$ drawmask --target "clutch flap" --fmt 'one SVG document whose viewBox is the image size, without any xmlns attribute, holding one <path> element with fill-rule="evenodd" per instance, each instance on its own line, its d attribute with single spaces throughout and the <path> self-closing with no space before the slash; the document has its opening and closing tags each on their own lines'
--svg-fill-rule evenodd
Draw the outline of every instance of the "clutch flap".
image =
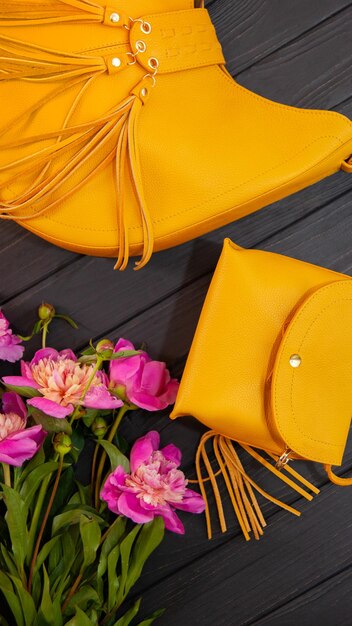
<svg viewBox="0 0 352 626">
<path fill-rule="evenodd" d="M 297 309 L 287 328 L 279 347 L 275 361 L 271 389 L 271 417 L 278 432 L 287 445 L 296 455 L 316 461 L 336 465 L 341 464 L 352 415 L 352 280 L 346 279 L 327 284 L 313 292 Z"/>
</svg>

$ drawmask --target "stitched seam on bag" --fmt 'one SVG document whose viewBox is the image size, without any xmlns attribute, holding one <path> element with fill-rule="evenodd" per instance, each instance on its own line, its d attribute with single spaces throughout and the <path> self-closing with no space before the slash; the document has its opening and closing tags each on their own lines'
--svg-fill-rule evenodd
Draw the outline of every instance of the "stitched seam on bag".
<svg viewBox="0 0 352 626">
<path fill-rule="evenodd" d="M 326 446 L 340 447 L 340 444 L 335 444 L 317 439 L 310 436 L 303 432 L 297 422 L 293 408 L 293 385 L 294 375 L 292 373 L 290 395 L 292 416 L 298 431 L 307 439 Z M 282 344 L 281 355 L 284 353 L 291 332 L 298 323 L 300 318 L 303 314 L 308 306 L 320 296 L 321 290 L 320 288 L 315 295 L 310 298 L 302 308 L 300 312 L 295 319 L 287 335 Z M 280 429 L 280 433 L 284 440 L 286 440 L 286 431 L 282 421 L 281 416 L 278 410 L 277 390 L 278 386 L 278 380 L 276 375 L 274 388 L 275 394 L 275 415 L 277 424 Z M 325 307 L 316 317 L 311 323 L 304 336 L 300 345 L 301 348 L 308 333 L 319 317 L 331 306 L 341 301 L 352 301 L 352 298 L 338 298 Z M 336 288 L 336 284 L 340 281 L 336 281 L 323 288 L 327 291 Z M 303 446 L 301 449 L 305 455 L 310 453 L 310 452 Z M 282 355 L 279 362 L 278 369 L 281 367 Z M 347 278 L 343 283 L 349 283 L 350 279 Z M 342 284 L 339 286 L 342 288 Z"/>
<path fill-rule="evenodd" d="M 281 162 L 273 168 L 264 172 L 259 175 L 248 180 L 217 195 L 198 205 L 195 205 L 187 209 L 157 220 L 153 220 L 153 224 L 161 223 L 178 216 L 200 208 L 209 204 L 210 200 L 213 201 L 233 191 L 254 181 L 262 176 L 272 172 L 283 164 L 289 163 L 292 159 L 288 159 L 287 161 Z M 71 225 L 53 218 L 48 215 L 43 215 L 42 218 L 61 225 L 81 231 L 102 232 L 116 232 L 118 228 L 110 229 L 101 229 Z M 279 186 L 269 190 L 263 194 L 254 198 L 257 199 L 273 191 L 284 187 L 301 176 L 303 174 L 314 168 L 315 166 L 324 161 L 327 157 L 324 157 L 322 160 L 318 161 L 298 175 Z M 324 136 L 315 140 L 306 146 L 291 158 L 296 158 L 299 154 L 318 141 L 327 138 L 339 140 L 336 136 Z M 224 213 L 231 212 L 235 208 L 239 208 L 248 201 L 231 208 L 229 211 L 225 211 Z M 129 231 L 141 230 L 141 226 L 129 227 Z M 184 229 L 180 229 L 177 233 L 188 229 L 188 226 Z"/>
</svg>

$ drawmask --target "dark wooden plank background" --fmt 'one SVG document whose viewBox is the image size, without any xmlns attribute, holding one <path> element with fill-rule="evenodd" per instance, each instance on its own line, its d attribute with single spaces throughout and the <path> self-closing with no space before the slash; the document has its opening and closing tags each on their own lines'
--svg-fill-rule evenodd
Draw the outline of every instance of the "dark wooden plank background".
<svg viewBox="0 0 352 626">
<path fill-rule="evenodd" d="M 125 336 L 138 343 L 144 340 L 155 357 L 167 360 L 174 374 L 181 374 L 203 300 L 225 236 L 230 236 L 241 245 L 272 250 L 352 274 L 352 178 L 341 172 L 319 184 L 220 230 L 173 250 L 157 254 L 143 272 L 113 273 L 111 260 L 83 257 L 53 247 L 10 223 L 0 224 L 0 259 L 1 269 L 0 300 L 5 312 L 23 332 L 29 328 L 33 310 L 42 300 L 49 301 L 79 321 L 79 331 L 75 332 L 59 326 L 50 335 L 51 344 L 57 347 L 83 348 L 88 338 Z M 186 528 L 185 538 L 170 534 L 150 561 L 135 593 L 144 594 L 143 615 L 161 606 L 168 608 L 166 614 L 158 623 L 162 626 L 242 626 L 252 624 L 269 626 L 312 625 L 327 626 L 352 625 L 352 489 L 338 488 L 328 483 L 322 471 L 314 465 L 302 464 L 303 473 L 321 487 L 321 494 L 311 503 L 302 502 L 253 462 L 246 460 L 246 464 L 253 477 L 276 495 L 299 507 L 303 514 L 299 520 L 263 501 L 268 527 L 262 541 L 246 543 L 242 538 L 235 520 L 230 518 L 228 534 L 206 541 L 204 520 L 197 516 L 183 516 Z M 352 3 L 348 0 L 211 0 L 208 4 L 228 61 L 229 69 L 243 85 L 267 97 L 293 105 L 334 109 L 352 117 Z M 194 453 L 202 428 L 189 418 L 172 424 L 165 413 L 146 417 L 136 412 L 125 418 L 124 434 L 130 441 L 153 427 L 160 430 L 163 442 L 175 441 L 184 451 L 184 469 L 192 478 Z M 352 471 L 352 443 L 347 448 L 343 472 Z"/>
</svg>

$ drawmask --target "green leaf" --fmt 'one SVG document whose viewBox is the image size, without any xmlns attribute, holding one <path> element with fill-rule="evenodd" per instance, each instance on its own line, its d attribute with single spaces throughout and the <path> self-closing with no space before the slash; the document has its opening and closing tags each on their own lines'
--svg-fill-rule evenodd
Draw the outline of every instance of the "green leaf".
<svg viewBox="0 0 352 626">
<path fill-rule="evenodd" d="M 140 597 L 134 604 L 124 615 L 115 622 L 113 626 L 129 626 L 129 625 L 134 617 L 138 614 L 140 606 L 141 601 Z"/>
<path fill-rule="evenodd" d="M 28 507 L 26 506 L 19 493 L 6 485 L 3 485 L 3 490 L 5 497 L 5 503 L 7 508 L 7 512 L 5 516 L 9 531 L 12 545 L 12 550 L 15 562 L 21 579 L 24 579 L 24 563 L 28 545 L 28 536 L 27 525 Z"/>
<path fill-rule="evenodd" d="M 126 518 L 122 517 L 118 517 L 111 526 L 105 539 L 102 545 L 96 576 L 96 582 L 99 595 L 102 599 L 104 596 L 104 588 L 103 577 L 107 569 L 108 557 L 112 551 L 119 543 L 125 531 L 126 523 Z"/>
<path fill-rule="evenodd" d="M 99 413 L 100 412 L 96 409 L 86 409 L 82 419 L 83 422 L 87 428 L 90 428 L 95 419 Z"/>
<path fill-rule="evenodd" d="M 112 610 L 117 603 L 117 595 L 120 585 L 120 581 L 116 571 L 117 565 L 120 555 L 120 546 L 116 545 L 111 551 L 107 558 L 108 580 L 108 613 Z"/>
<path fill-rule="evenodd" d="M 109 458 L 111 466 L 111 470 L 114 471 L 118 466 L 122 466 L 125 472 L 129 473 L 130 467 L 129 461 L 125 455 L 123 455 L 121 451 L 113 444 L 103 439 L 98 440 L 99 444 L 103 447 Z"/>
<path fill-rule="evenodd" d="M 86 516 L 82 515 L 80 521 L 80 532 L 83 548 L 83 562 L 81 572 L 83 573 L 85 569 L 95 561 L 97 550 L 100 544 L 101 532 L 99 524 L 96 520 L 87 518 Z"/>
<path fill-rule="evenodd" d="M 60 319 L 66 321 L 73 329 L 77 329 L 79 328 L 77 324 L 70 316 L 61 314 L 56 314 L 52 317 L 54 317 L 54 319 Z"/>
<path fill-rule="evenodd" d="M 13 385 L 4 383 L 5 387 L 10 391 L 16 392 L 17 393 L 23 397 L 27 398 L 31 398 L 41 396 L 40 392 L 38 392 L 38 390 L 31 387 Z"/>
<path fill-rule="evenodd" d="M 0 547 L 2 559 L 3 560 L 8 572 L 11 574 L 16 575 L 18 574 L 15 562 L 13 558 L 13 555 L 9 553 L 4 544 L 1 544 Z"/>
<path fill-rule="evenodd" d="M 68 421 L 62 418 L 58 419 L 54 417 L 46 415 L 45 413 L 38 409 L 34 407 L 29 407 L 29 412 L 36 424 L 42 425 L 45 431 L 52 433 L 56 433 L 63 432 L 69 435 L 73 434 L 72 433 L 72 429 Z"/>
<path fill-rule="evenodd" d="M 60 535 L 56 535 L 46 543 L 44 544 L 39 553 L 37 557 L 35 566 L 34 571 L 34 575 L 39 571 L 45 561 L 48 557 L 50 553 L 54 550 L 55 546 L 60 539 Z"/>
<path fill-rule="evenodd" d="M 24 618 L 25 626 L 31 626 L 36 614 L 36 610 L 33 599 L 24 586 L 22 582 L 19 578 L 14 576 L 10 576 L 20 601 Z"/>
<path fill-rule="evenodd" d="M 152 553 L 160 544 L 164 536 L 165 527 L 164 526 L 164 521 L 162 517 L 155 517 L 153 521 L 143 525 L 138 537 L 134 545 L 130 560 L 127 579 L 124 592 L 126 596 L 141 574 L 146 561 Z"/>
<path fill-rule="evenodd" d="M 44 478 L 54 472 L 58 467 L 58 462 L 51 461 L 41 465 L 37 467 L 29 474 L 27 478 L 23 483 L 20 492 L 21 497 L 24 501 L 25 505 L 28 507 L 33 504 L 34 496 L 37 491 L 41 485 Z"/>
<path fill-rule="evenodd" d="M 123 540 L 120 546 L 121 558 L 121 575 L 120 586 L 116 602 L 118 606 L 122 603 L 126 595 L 125 591 L 128 575 L 130 556 L 133 544 L 138 534 L 141 529 L 141 525 L 136 525 L 127 535 Z"/>
<path fill-rule="evenodd" d="M 18 478 L 18 488 L 27 477 L 35 468 L 44 464 L 45 460 L 45 454 L 42 446 L 35 455 L 34 455 L 30 461 L 25 464 L 20 468 L 14 468 L 21 470 Z"/>
<path fill-rule="evenodd" d="M 13 586 L 11 580 L 4 573 L 0 571 L 0 589 L 15 619 L 16 626 L 25 626 L 20 600 L 17 596 L 13 591 Z"/>
<path fill-rule="evenodd" d="M 83 585 L 72 597 L 68 606 L 68 609 L 72 607 L 78 607 L 86 613 L 93 606 L 99 608 L 101 607 L 101 603 L 97 592 L 92 586 L 88 585 Z"/>
<path fill-rule="evenodd" d="M 126 351 L 121 351 L 114 353 L 110 356 L 109 360 L 117 360 L 123 358 L 139 355 L 142 352 L 139 350 L 124 350 Z"/>
<path fill-rule="evenodd" d="M 165 611 L 165 609 L 160 609 L 156 611 L 148 618 L 139 623 L 137 626 L 150 626 L 155 620 L 163 615 Z"/>
<path fill-rule="evenodd" d="M 71 464 L 67 467 L 66 467 L 61 476 L 57 493 L 55 497 L 51 512 L 51 515 L 54 516 L 63 510 L 68 501 L 75 489 L 74 471 Z"/>
<path fill-rule="evenodd" d="M 91 484 L 84 486 L 78 481 L 76 481 L 76 486 L 78 490 L 80 498 L 80 503 L 83 505 L 88 505 L 91 501 Z"/>
<path fill-rule="evenodd" d="M 92 622 L 79 607 L 76 607 L 76 611 L 75 616 L 71 618 L 67 623 L 66 621 L 66 626 L 96 626 L 96 622 Z"/>
<path fill-rule="evenodd" d="M 100 517 L 92 507 L 81 505 L 74 504 L 65 508 L 66 510 L 54 517 L 53 521 L 52 530 L 52 534 L 55 535 L 62 528 L 69 525 L 79 524 L 82 515 L 85 515 L 89 519 L 98 521 L 100 524 L 104 525 L 105 521 Z"/>
</svg>

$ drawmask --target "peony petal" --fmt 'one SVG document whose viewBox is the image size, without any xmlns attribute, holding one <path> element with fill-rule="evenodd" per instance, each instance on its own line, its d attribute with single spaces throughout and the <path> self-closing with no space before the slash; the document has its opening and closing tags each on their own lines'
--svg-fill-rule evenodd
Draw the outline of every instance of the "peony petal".
<svg viewBox="0 0 352 626">
<path fill-rule="evenodd" d="M 45 358 L 51 358 L 56 361 L 59 355 L 59 352 L 53 348 L 42 348 L 36 352 L 33 358 L 30 363 L 30 365 L 34 365 L 38 363 L 41 360 Z"/>
<path fill-rule="evenodd" d="M 122 466 L 118 466 L 107 478 L 101 491 L 100 496 L 101 499 L 107 502 L 109 509 L 116 514 L 120 513 L 118 506 L 118 501 L 121 494 L 121 490 L 120 487 L 124 486 L 126 475 L 127 475 Z"/>
<path fill-rule="evenodd" d="M 177 379 L 170 379 L 163 394 L 159 396 L 160 401 L 167 404 L 167 406 L 170 405 L 174 404 L 176 399 L 179 388 L 179 383 Z"/>
<path fill-rule="evenodd" d="M 150 521 L 154 518 L 154 511 L 148 511 L 142 508 L 135 494 L 127 492 L 123 492 L 119 498 L 118 503 L 118 508 L 121 514 L 131 519 L 136 523 L 146 523 Z"/>
<path fill-rule="evenodd" d="M 178 509 L 192 513 L 197 513 L 195 514 L 203 513 L 205 509 L 205 503 L 203 497 L 198 493 L 190 489 L 187 489 L 182 502 L 173 503 L 173 506 Z"/>
<path fill-rule="evenodd" d="M 41 426 L 37 425 L 10 435 L 0 442 L 0 462 L 2 462 L 19 467 L 23 464 L 23 462 L 33 457 L 41 446 L 46 436 L 46 433 Z"/>
<path fill-rule="evenodd" d="M 77 360 L 77 358 L 73 351 L 70 349 L 66 349 L 62 350 L 58 353 L 60 357 L 65 357 L 63 358 L 69 359 L 76 362 Z"/>
<path fill-rule="evenodd" d="M 158 361 L 151 361 L 144 365 L 142 377 L 141 382 L 140 392 L 143 392 L 152 396 L 159 396 L 164 390 L 165 377 L 166 367 L 165 363 Z"/>
<path fill-rule="evenodd" d="M 175 512 L 169 507 L 163 507 L 158 509 L 158 513 L 163 517 L 166 529 L 177 534 L 184 534 L 185 530 L 183 525 L 181 521 Z"/>
<path fill-rule="evenodd" d="M 169 444 L 160 450 L 166 459 L 176 464 L 177 467 L 179 467 L 181 463 L 182 455 L 181 450 L 173 444 Z"/>
<path fill-rule="evenodd" d="M 4 413 L 14 413 L 20 416 L 24 421 L 27 416 L 27 409 L 21 397 L 17 393 L 13 392 L 5 392 L 2 397 L 2 404 Z"/>
<path fill-rule="evenodd" d="M 150 457 L 153 451 L 157 450 L 159 446 L 160 441 L 160 437 L 158 431 L 149 431 L 145 436 L 138 439 L 137 440 L 132 447 L 130 455 L 130 464 L 132 473 L 136 472 L 140 465 L 146 463 Z"/>
<path fill-rule="evenodd" d="M 2 379 L 5 385 L 7 384 L 19 387 L 29 387 L 37 389 L 40 387 L 34 380 L 30 378 L 26 378 L 22 376 L 6 376 Z"/>
<path fill-rule="evenodd" d="M 160 398 L 144 393 L 138 391 L 134 390 L 127 390 L 128 399 L 132 403 L 145 410 L 150 411 L 157 411 L 166 408 L 169 404 L 166 402 L 161 402 Z"/>
<path fill-rule="evenodd" d="M 6 344 L 2 343 L 0 345 L 0 360 L 6 361 L 14 363 L 22 358 L 24 351 L 24 347 L 19 345 L 15 345 L 18 343 L 16 341 L 12 341 Z M 13 339 L 13 336 L 10 337 Z"/>
<path fill-rule="evenodd" d="M 84 399 L 83 403 L 85 407 L 97 409 L 113 409 L 121 407 L 124 404 L 121 400 L 111 395 L 106 387 L 102 384 L 90 388 Z"/>
<path fill-rule="evenodd" d="M 133 344 L 129 341 L 121 337 L 115 345 L 114 351 L 115 353 L 120 351 L 131 350 L 135 350 L 135 348 Z"/>
<path fill-rule="evenodd" d="M 36 397 L 27 401 L 27 404 L 36 408 L 42 411 L 47 415 L 60 419 L 64 418 L 71 414 L 74 409 L 73 405 L 68 405 L 65 407 L 55 402 L 44 397 Z"/>
</svg>

